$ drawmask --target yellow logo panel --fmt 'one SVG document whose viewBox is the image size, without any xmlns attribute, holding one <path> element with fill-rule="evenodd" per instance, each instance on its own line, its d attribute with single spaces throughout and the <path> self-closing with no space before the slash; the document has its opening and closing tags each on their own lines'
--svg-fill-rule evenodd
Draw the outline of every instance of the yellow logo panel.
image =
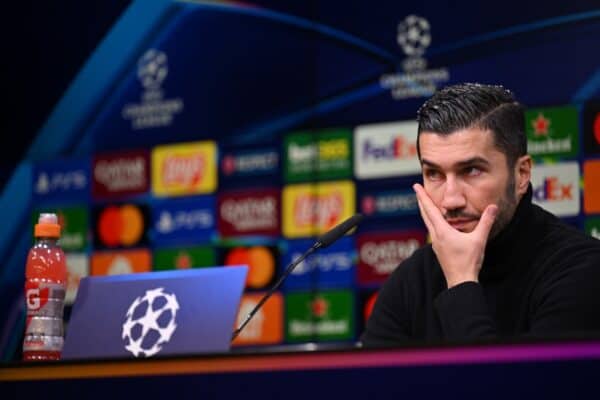
<svg viewBox="0 0 600 400">
<path fill-rule="evenodd" d="M 177 196 L 210 193 L 216 191 L 217 181 L 217 147 L 214 141 L 204 141 L 172 145 L 158 146 L 153 149 L 152 156 L 152 183 L 153 193 L 157 196 Z"/>
<path fill-rule="evenodd" d="M 290 185 L 284 187 L 282 196 L 283 224 L 283 235 L 289 238 L 309 237 L 322 234 L 341 222 L 355 213 L 355 190 L 354 183 L 350 181 L 340 181 L 323 183 Z"/>
</svg>

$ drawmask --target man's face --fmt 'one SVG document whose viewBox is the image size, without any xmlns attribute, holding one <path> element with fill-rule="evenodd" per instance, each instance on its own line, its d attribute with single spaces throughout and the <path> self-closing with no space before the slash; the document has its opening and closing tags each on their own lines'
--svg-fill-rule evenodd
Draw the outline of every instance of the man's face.
<svg viewBox="0 0 600 400">
<path fill-rule="evenodd" d="M 430 197 L 451 226 L 462 232 L 470 232 L 475 229 L 484 210 L 490 204 L 496 204 L 499 212 L 489 235 L 493 237 L 508 224 L 514 213 L 517 202 L 517 195 L 515 191 L 515 175 L 507 166 L 505 155 L 494 146 L 493 135 L 490 131 L 486 131 L 476 128 L 468 128 L 445 136 L 431 132 L 421 132 L 419 140 L 424 187 Z"/>
</svg>

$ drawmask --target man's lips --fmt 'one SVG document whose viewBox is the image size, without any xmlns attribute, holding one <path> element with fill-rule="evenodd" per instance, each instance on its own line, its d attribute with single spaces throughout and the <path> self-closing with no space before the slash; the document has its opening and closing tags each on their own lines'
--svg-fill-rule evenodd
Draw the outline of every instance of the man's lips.
<svg viewBox="0 0 600 400">
<path fill-rule="evenodd" d="M 465 228 L 470 224 L 477 221 L 479 219 L 473 218 L 451 218 L 446 220 L 450 226 L 451 225 L 454 228 L 458 230 L 464 229 Z"/>
</svg>

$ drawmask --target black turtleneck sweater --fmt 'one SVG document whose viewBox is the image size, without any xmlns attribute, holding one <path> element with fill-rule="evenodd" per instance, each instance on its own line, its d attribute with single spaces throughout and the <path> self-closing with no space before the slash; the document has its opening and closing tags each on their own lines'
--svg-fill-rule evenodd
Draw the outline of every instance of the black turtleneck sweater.
<svg viewBox="0 0 600 400">
<path fill-rule="evenodd" d="M 464 341 L 521 336 L 537 338 L 566 337 L 573 335 L 600 333 L 600 241 L 593 238 L 563 223 L 557 218 L 531 202 L 531 187 L 521 200 L 509 225 L 488 243 L 478 282 L 466 282 L 448 289 L 443 272 L 430 245 L 422 247 L 396 269 L 383 286 L 361 340 L 364 346 L 388 346 L 417 341 L 435 342 L 444 341 Z"/>
</svg>

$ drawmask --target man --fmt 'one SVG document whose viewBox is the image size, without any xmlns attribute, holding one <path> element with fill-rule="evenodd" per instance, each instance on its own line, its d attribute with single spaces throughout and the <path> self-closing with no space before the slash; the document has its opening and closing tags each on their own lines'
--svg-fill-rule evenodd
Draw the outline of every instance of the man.
<svg viewBox="0 0 600 400">
<path fill-rule="evenodd" d="M 559 219 L 532 203 L 531 173 L 532 161 L 527 153 L 523 109 L 510 92 L 502 87 L 476 84 L 462 84 L 439 90 L 418 112 L 417 149 L 422 168 L 423 185 L 414 184 L 421 215 L 428 229 L 432 243 L 418 250 L 398 267 L 382 287 L 362 340 L 364 346 L 386 346 L 415 341 L 462 341 L 500 338 L 513 336 L 546 337 L 577 335 L 600 330 L 600 242 L 563 223 Z"/>
</svg>

